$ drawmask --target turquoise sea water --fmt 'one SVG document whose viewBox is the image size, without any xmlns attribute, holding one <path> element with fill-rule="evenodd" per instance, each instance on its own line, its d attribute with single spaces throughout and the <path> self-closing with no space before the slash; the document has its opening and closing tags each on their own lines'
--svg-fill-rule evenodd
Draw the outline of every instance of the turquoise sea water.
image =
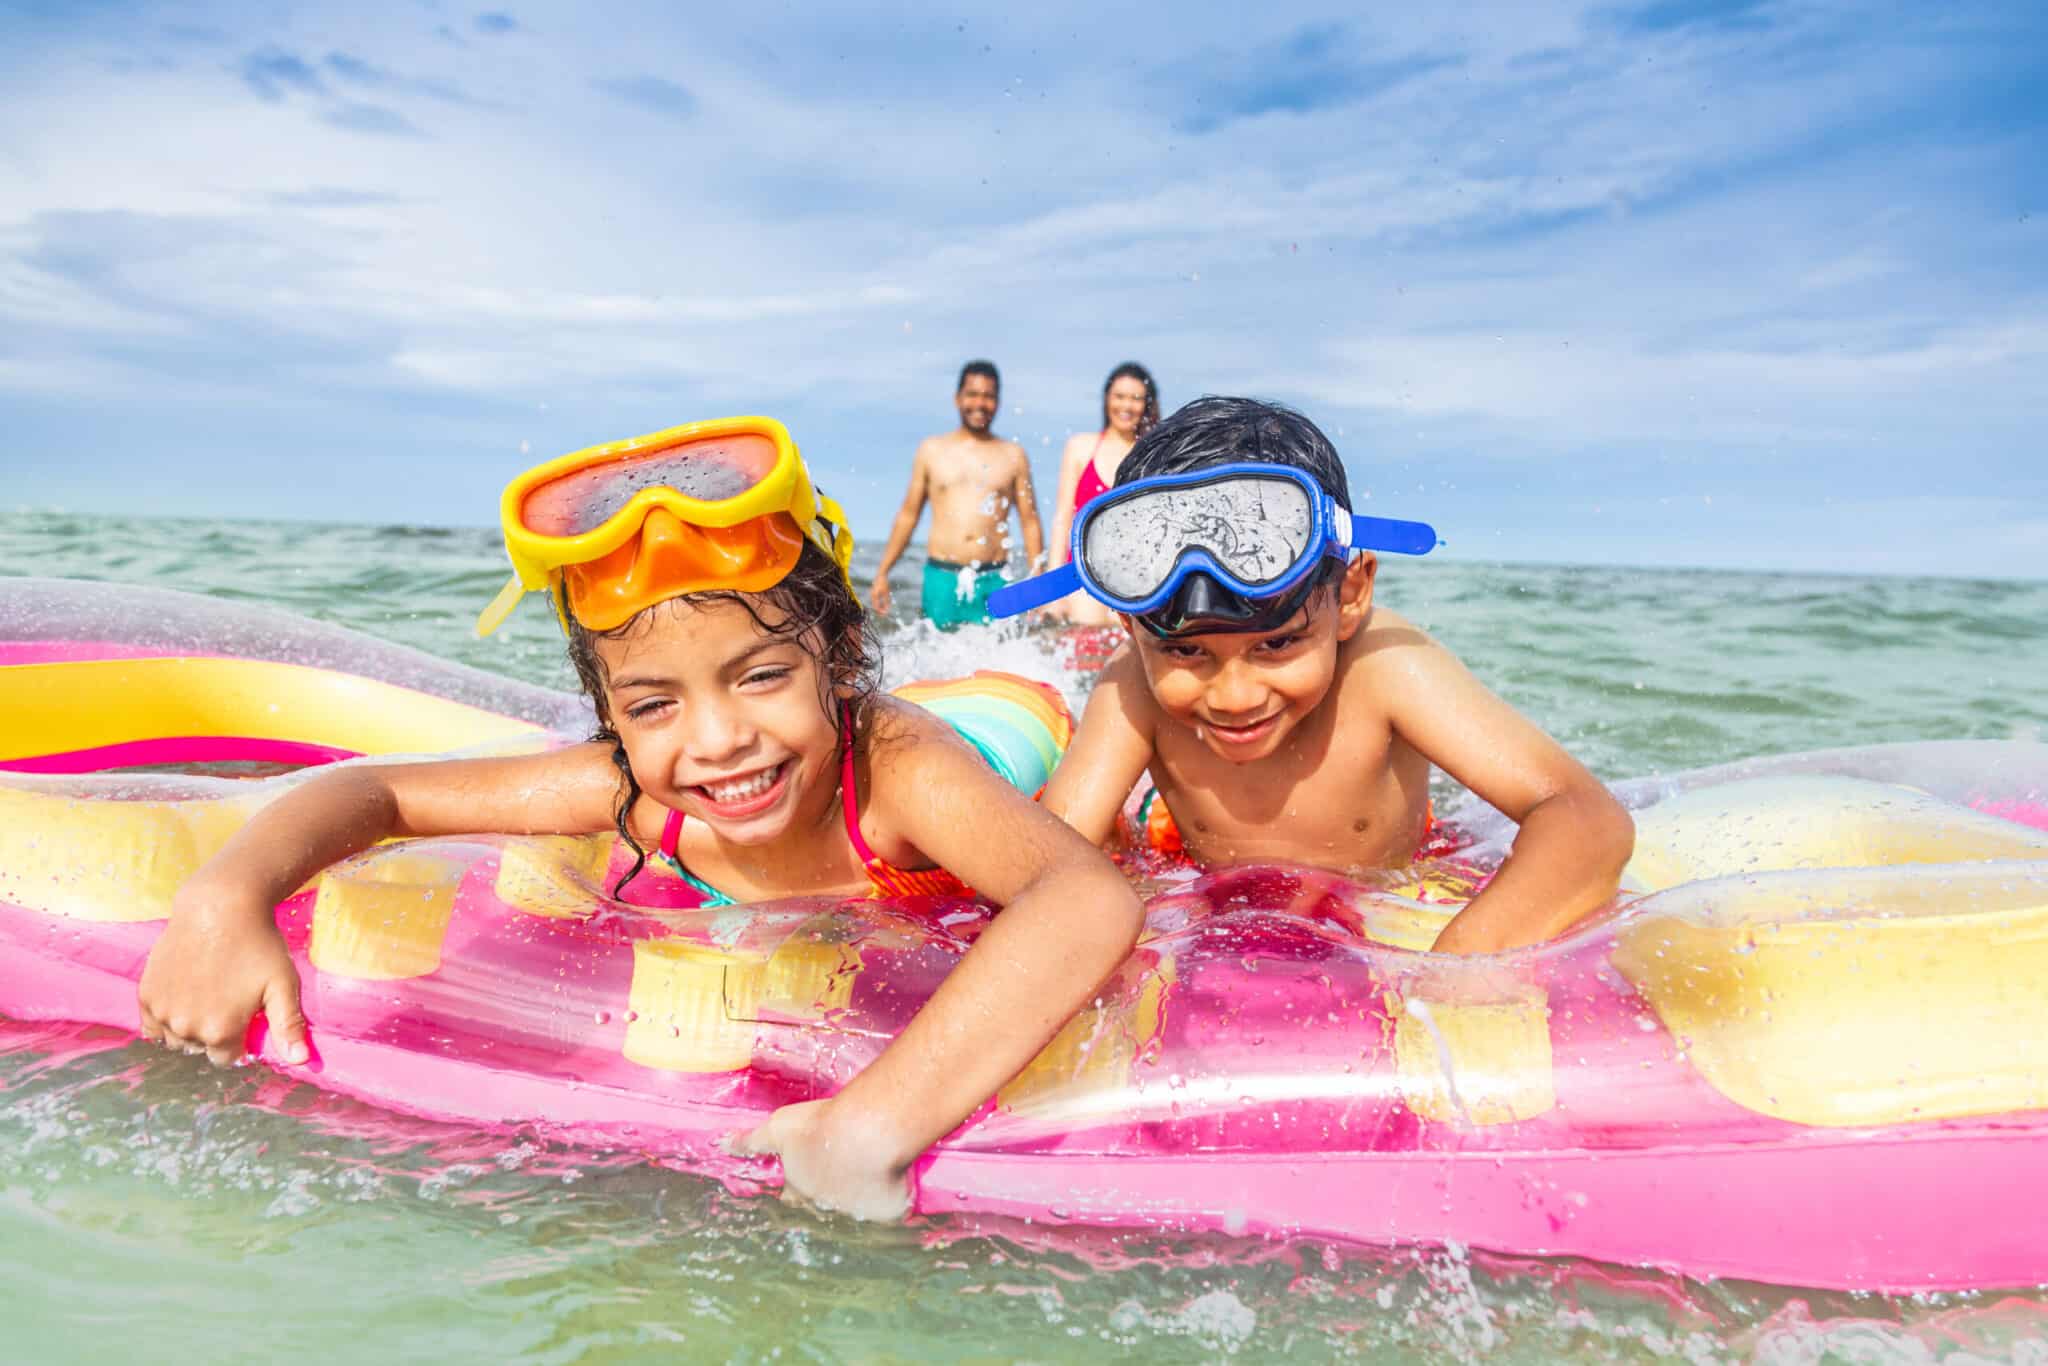
<svg viewBox="0 0 2048 1366">
<path fill-rule="evenodd" d="M 0 1304 L 8 1361 L 266 1360 L 684 1360 L 1487 1359 L 2048 1362 L 2048 1293 L 1892 1298 L 1825 1294 L 1561 1261 L 1504 1260 L 1458 1249 L 1397 1249 L 1066 1231 L 984 1221 L 869 1228 L 743 1198 L 634 1154 L 566 1148 L 537 1133 L 477 1133 L 395 1117 L 248 1069 L 228 1072 L 131 1044 L 114 1032 L 0 1024 Z M 1486 680 L 1610 779 L 1787 751 L 1920 738 L 2041 738 L 2048 730 L 2048 585 L 1422 562 L 1388 565 L 1380 599 L 1432 629 Z M 270 603 L 541 684 L 570 684 L 552 622 L 533 606 L 489 642 L 468 629 L 506 572 L 494 534 L 480 530 L 136 521 L 0 513 L 0 572 L 115 580 Z M 996 666 L 1041 673 L 1059 668 L 1044 641 L 1015 633 L 934 634 L 915 626 L 888 635 L 892 680 Z"/>
</svg>

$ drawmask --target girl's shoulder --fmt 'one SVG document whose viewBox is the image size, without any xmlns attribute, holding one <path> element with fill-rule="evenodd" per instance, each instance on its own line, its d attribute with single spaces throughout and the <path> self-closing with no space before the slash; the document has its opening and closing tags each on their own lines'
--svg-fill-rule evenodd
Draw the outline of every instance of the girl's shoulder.
<svg viewBox="0 0 2048 1366">
<path fill-rule="evenodd" d="M 876 694 L 861 709 L 856 740 L 871 770 L 900 761 L 924 743 L 935 742 L 965 746 L 951 725 L 921 706 L 887 694 Z"/>
<path fill-rule="evenodd" d="M 1096 432 L 1076 432 L 1068 438 L 1063 449 L 1063 464 L 1077 465 L 1091 457 L 1100 438 L 1100 434 Z"/>
</svg>

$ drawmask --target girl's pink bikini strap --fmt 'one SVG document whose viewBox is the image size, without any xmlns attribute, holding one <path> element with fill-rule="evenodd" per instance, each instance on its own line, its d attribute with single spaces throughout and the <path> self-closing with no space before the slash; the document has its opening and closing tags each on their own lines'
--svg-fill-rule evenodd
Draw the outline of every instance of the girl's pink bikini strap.
<svg viewBox="0 0 2048 1366">
<path fill-rule="evenodd" d="M 872 869 L 878 861 L 860 832 L 857 797 L 855 788 L 854 737 L 853 719 L 850 705 L 842 701 L 842 728 L 845 738 L 842 750 L 842 798 L 845 828 L 849 842 L 865 868 Z"/>
<path fill-rule="evenodd" d="M 670 809 L 665 820 L 659 847 L 661 853 L 673 860 L 677 859 L 679 839 L 684 820 L 683 813 L 677 809 Z"/>
</svg>

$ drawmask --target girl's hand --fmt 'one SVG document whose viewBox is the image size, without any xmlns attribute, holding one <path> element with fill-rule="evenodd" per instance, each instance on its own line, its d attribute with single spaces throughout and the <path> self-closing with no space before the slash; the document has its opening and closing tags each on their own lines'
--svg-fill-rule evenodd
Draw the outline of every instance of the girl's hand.
<svg viewBox="0 0 2048 1366">
<path fill-rule="evenodd" d="M 907 1164 L 892 1156 L 894 1146 L 876 1124 L 846 1123 L 849 1118 L 836 1098 L 788 1105 L 777 1109 L 762 1126 L 729 1140 L 728 1151 L 737 1156 L 779 1156 L 783 1165 L 785 1197 L 864 1220 L 893 1223 L 906 1217 L 912 1207 Z"/>
<path fill-rule="evenodd" d="M 203 1052 L 217 1066 L 230 1066 L 244 1056 L 250 1019 L 261 1010 L 288 1064 L 304 1064 L 310 1057 L 298 975 L 268 908 L 208 894 L 194 880 L 179 891 L 170 921 L 150 953 L 138 986 L 142 1034 L 147 1038 L 192 1053 Z"/>
</svg>

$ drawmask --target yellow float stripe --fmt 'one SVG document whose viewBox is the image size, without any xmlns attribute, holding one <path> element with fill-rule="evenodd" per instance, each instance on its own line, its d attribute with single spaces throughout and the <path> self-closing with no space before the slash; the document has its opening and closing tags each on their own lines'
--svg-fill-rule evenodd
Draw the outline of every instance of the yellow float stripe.
<svg viewBox="0 0 2048 1366">
<path fill-rule="evenodd" d="M 0 761 L 149 740 L 188 737 L 229 736 L 313 744 L 365 754 L 433 753 L 541 734 L 540 726 L 373 679 L 303 665 L 223 658 L 152 658 L 66 662 L 0 667 Z"/>
</svg>

